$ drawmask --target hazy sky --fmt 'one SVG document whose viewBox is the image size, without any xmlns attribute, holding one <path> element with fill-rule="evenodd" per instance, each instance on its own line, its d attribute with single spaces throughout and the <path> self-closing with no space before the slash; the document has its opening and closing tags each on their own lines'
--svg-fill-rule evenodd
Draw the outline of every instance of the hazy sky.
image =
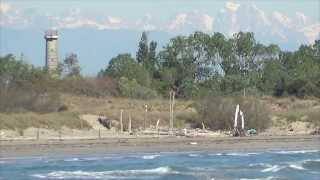
<svg viewBox="0 0 320 180">
<path fill-rule="evenodd" d="M 17 54 L 24 53 L 33 64 L 42 66 L 44 54 L 43 32 L 51 28 L 59 30 L 60 38 L 60 55 L 62 59 L 67 52 L 77 52 L 80 58 L 85 73 L 95 73 L 111 58 L 119 53 L 127 52 L 134 53 L 142 31 L 148 31 L 151 37 L 159 42 L 159 48 L 171 38 L 177 35 L 187 35 L 195 31 L 201 31 L 211 34 L 215 32 L 221 32 L 230 38 L 235 32 L 246 31 L 254 32 L 257 40 L 266 44 L 275 43 L 284 49 L 296 49 L 302 44 L 309 44 L 320 37 L 320 0 L 246 0 L 236 1 L 212 0 L 85 0 L 0 0 L 0 55 L 11 53 Z M 86 36 L 85 44 L 78 40 Z M 103 64 L 100 60 L 104 59 Z"/>
<path fill-rule="evenodd" d="M 230 10 L 237 9 L 241 6 L 255 6 L 267 15 L 271 15 L 278 11 L 284 18 L 292 18 L 298 15 L 297 13 L 319 23 L 320 0 L 244 0 L 240 1 L 206 0 L 158 0 L 160 1 L 151 0 L 67 0 L 1 0 L 1 5 L 0 12 L 2 16 L 1 21 L 1 26 L 9 26 L 17 28 L 26 27 L 37 27 L 40 29 L 51 27 L 59 28 L 78 27 L 98 23 L 97 27 L 103 28 L 118 29 L 125 28 L 138 29 L 143 28 L 147 30 L 168 30 L 173 21 L 178 19 L 180 14 L 207 15 L 213 19 L 206 21 L 212 21 L 211 26 L 213 31 L 215 24 L 215 19 L 225 7 Z"/>
</svg>

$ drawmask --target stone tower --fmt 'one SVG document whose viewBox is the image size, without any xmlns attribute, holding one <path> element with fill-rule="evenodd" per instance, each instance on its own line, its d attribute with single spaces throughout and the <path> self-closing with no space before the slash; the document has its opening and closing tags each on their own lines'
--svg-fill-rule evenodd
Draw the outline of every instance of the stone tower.
<svg viewBox="0 0 320 180">
<path fill-rule="evenodd" d="M 58 66 L 58 31 L 56 30 L 49 30 L 45 32 L 45 36 L 44 37 L 46 41 L 46 67 L 49 72 L 53 72 L 57 70 Z"/>
</svg>

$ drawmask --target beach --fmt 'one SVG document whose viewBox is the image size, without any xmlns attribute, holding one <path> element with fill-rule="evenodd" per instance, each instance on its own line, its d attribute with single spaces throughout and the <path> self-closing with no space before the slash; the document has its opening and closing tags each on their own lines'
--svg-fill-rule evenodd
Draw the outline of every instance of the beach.
<svg viewBox="0 0 320 180">
<path fill-rule="evenodd" d="M 320 150 L 320 136 L 301 135 L 297 136 L 262 136 L 240 137 L 187 137 L 138 137 L 116 138 L 90 139 L 48 140 L 22 140 L 0 141 L 1 145 L 1 158 L 17 157 L 36 156 L 69 155 L 103 154 L 126 153 L 141 153 L 164 152 L 208 151 L 211 152 L 231 152 L 260 151 L 280 149 L 288 149 L 292 150 L 301 149 L 315 149 Z"/>
</svg>

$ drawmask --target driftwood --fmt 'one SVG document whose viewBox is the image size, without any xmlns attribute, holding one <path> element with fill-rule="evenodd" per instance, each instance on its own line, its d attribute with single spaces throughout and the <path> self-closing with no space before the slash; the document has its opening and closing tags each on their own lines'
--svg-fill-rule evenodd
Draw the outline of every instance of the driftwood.
<svg viewBox="0 0 320 180">
<path fill-rule="evenodd" d="M 320 135 L 320 128 L 318 128 L 316 129 L 309 134 L 313 135 Z"/>
<path fill-rule="evenodd" d="M 202 124 L 202 130 L 205 130 L 205 126 L 203 121 Z"/>
<path fill-rule="evenodd" d="M 233 136 L 245 136 L 244 123 L 244 113 L 240 110 L 240 106 L 239 103 L 236 107 L 235 117 L 234 119 L 234 123 Z M 240 113 L 241 121 L 241 127 L 242 128 L 238 127 L 238 119 Z"/>
<path fill-rule="evenodd" d="M 238 128 L 237 127 L 238 116 L 240 108 L 239 103 L 236 107 L 236 109 L 234 121 L 234 128 Z"/>
<path fill-rule="evenodd" d="M 241 125 L 241 129 L 245 130 L 244 129 L 244 114 L 240 109 L 241 123 L 242 121 Z"/>
</svg>

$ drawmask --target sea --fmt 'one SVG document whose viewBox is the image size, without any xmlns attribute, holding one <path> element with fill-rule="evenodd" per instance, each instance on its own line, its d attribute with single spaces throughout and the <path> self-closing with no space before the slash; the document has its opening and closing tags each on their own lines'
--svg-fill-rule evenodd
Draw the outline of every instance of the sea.
<svg viewBox="0 0 320 180">
<path fill-rule="evenodd" d="M 316 149 L 314 150 L 273 150 L 254 152 L 172 152 L 117 154 L 74 155 L 70 156 L 58 155 L 54 155 L 42 157 L 26 157 L 12 158 L 0 157 L 0 179 L 6 180 L 53 179 L 80 179 L 84 180 L 99 179 L 121 179 L 144 180 L 148 179 L 157 180 L 166 180 L 170 179 L 177 180 L 216 180 L 221 179 L 230 180 L 234 179 L 245 180 L 262 180 L 285 179 L 296 180 L 294 179 L 311 180 L 320 180 L 320 151 Z"/>
</svg>

